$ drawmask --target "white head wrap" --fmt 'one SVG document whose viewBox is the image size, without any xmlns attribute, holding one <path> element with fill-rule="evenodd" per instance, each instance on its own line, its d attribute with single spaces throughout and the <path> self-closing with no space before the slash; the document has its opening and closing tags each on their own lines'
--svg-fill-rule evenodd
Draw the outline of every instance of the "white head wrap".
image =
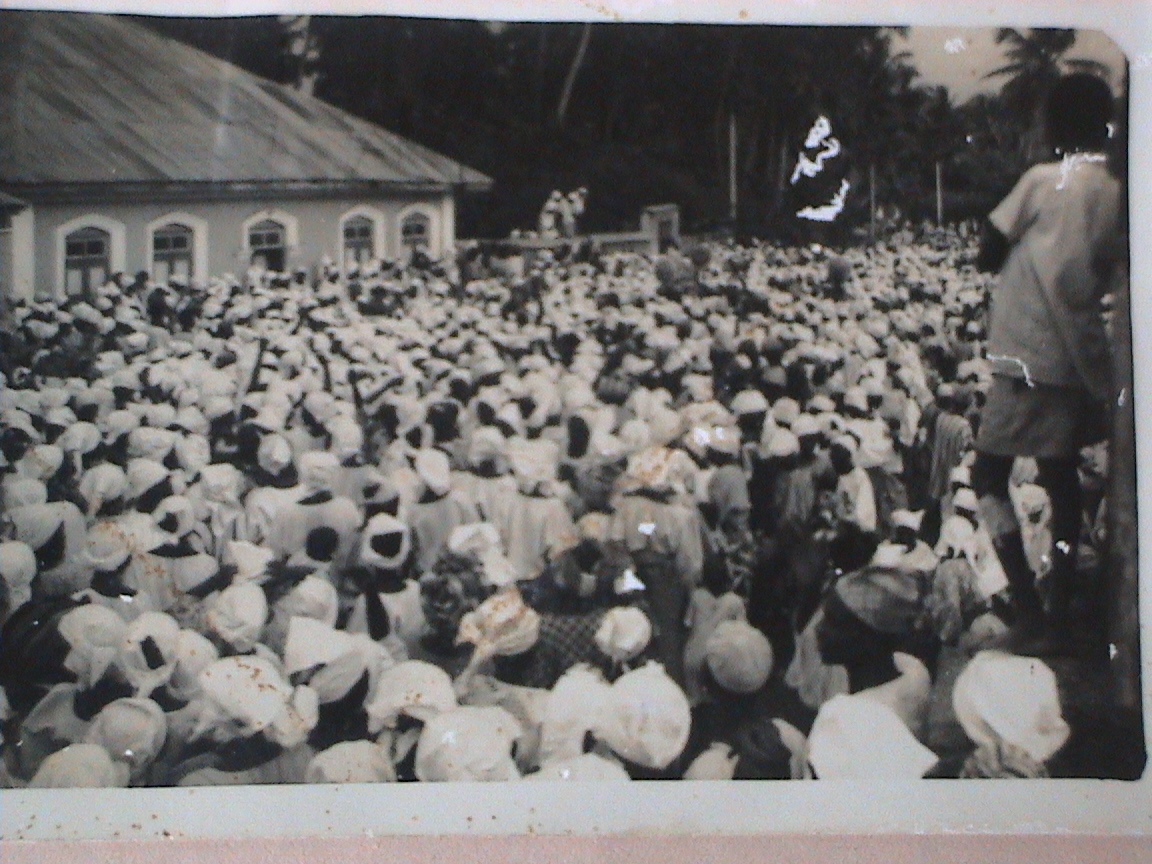
<svg viewBox="0 0 1152 864">
<path fill-rule="evenodd" d="M 167 722 L 163 711 L 153 700 L 144 698 L 120 698 L 106 705 L 94 718 L 85 738 L 85 742 L 101 745 L 115 760 L 129 764 L 132 778 L 139 778 L 148 769 L 159 754 L 165 743 L 167 732 Z"/>
<path fill-rule="evenodd" d="M 613 607 L 604 616 L 595 634 L 595 642 L 600 651 L 617 662 L 625 662 L 639 655 L 649 644 L 652 634 L 651 621 L 638 607 Z"/>
<path fill-rule="evenodd" d="M 651 662 L 622 676 L 612 685 L 608 711 L 592 731 L 623 758 L 648 768 L 664 769 L 683 751 L 687 743 L 691 722 L 690 705 L 684 693 L 658 663 Z"/>
<path fill-rule="evenodd" d="M 403 715 L 425 722 L 442 712 L 452 710 L 458 704 L 451 679 L 445 671 L 434 665 L 423 661 L 408 660 L 384 671 L 379 678 L 372 699 L 368 702 L 369 730 L 375 734 L 382 729 L 395 727 L 398 718 Z"/>
<path fill-rule="evenodd" d="M 883 703 L 863 696 L 838 694 L 822 705 L 809 735 L 809 761 L 819 779 L 895 780 L 920 778 L 938 762 L 936 755 L 919 742 L 893 709 Z"/>
<path fill-rule="evenodd" d="M 511 754 L 512 743 L 523 733 L 520 723 L 505 709 L 492 706 L 485 707 L 463 706 L 438 715 L 427 722 L 419 740 L 415 763 L 415 775 L 422 781 L 452 781 L 461 782 L 518 780 L 520 776 Z"/>
<path fill-rule="evenodd" d="M 306 771 L 304 783 L 364 783 L 395 782 L 396 775 L 386 747 L 371 741 L 358 740 L 340 742 L 314 756 Z"/>
<path fill-rule="evenodd" d="M 119 654 L 128 626 L 115 612 L 97 604 L 85 604 L 69 611 L 62 616 L 58 625 L 59 632 L 72 649 L 64 663 L 65 667 L 76 675 L 81 687 L 90 688 L 100 680 Z"/>
<path fill-rule="evenodd" d="M 127 764 L 114 761 L 105 749 L 97 744 L 78 743 L 67 746 L 46 758 L 30 782 L 29 787 L 35 789 L 46 789 L 126 787 L 129 783 L 130 769 Z"/>
<path fill-rule="evenodd" d="M 1062 716 L 1056 678 L 1050 667 L 1039 659 L 1012 655 L 994 651 L 983 651 L 974 657 L 957 678 L 953 693 L 953 704 L 957 717 L 969 738 L 979 746 L 1003 742 L 1021 748 L 1035 761 L 1043 763 L 1055 754 L 1067 741 L 1071 731 Z"/>
<path fill-rule="evenodd" d="M 240 653 L 251 651 L 259 641 L 267 620 L 268 608 L 265 593 L 257 584 L 244 583 L 232 585 L 209 600 L 206 615 L 206 625 L 216 634 Z"/>
</svg>

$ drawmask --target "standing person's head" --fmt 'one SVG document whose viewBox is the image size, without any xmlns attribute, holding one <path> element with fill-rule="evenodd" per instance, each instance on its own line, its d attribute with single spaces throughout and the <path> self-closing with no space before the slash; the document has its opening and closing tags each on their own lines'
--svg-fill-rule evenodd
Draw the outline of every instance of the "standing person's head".
<svg viewBox="0 0 1152 864">
<path fill-rule="evenodd" d="M 1063 77 L 1054 84 L 1048 96 L 1045 109 L 1045 130 L 1050 145 L 1058 152 L 1069 152 L 1105 149 L 1109 138 L 1109 126 L 1113 111 L 1113 98 L 1109 85 L 1099 77 L 1086 73 L 1077 73 Z"/>
</svg>

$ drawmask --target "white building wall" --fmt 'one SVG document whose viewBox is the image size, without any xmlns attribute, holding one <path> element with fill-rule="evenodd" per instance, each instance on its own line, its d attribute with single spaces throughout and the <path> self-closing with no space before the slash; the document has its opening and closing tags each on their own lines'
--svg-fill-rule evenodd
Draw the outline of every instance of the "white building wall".
<svg viewBox="0 0 1152 864">
<path fill-rule="evenodd" d="M 417 208 L 431 217 L 432 251 L 450 255 L 455 246 L 455 208 L 452 194 L 371 198 L 342 197 L 337 199 L 192 202 L 38 205 L 12 217 L 13 276 L 11 282 L 14 296 L 62 296 L 63 253 L 60 238 L 86 223 L 99 227 L 113 226 L 113 265 L 129 275 L 142 270 L 151 271 L 152 230 L 179 214 L 198 233 L 195 263 L 200 278 L 219 276 L 227 273 L 242 276 L 250 262 L 246 227 L 270 214 L 288 215 L 288 267 L 310 267 L 326 255 L 338 263 L 342 258 L 341 221 L 353 210 L 383 220 L 376 230 L 377 256 L 394 259 L 405 253 L 399 240 L 402 215 Z"/>
</svg>

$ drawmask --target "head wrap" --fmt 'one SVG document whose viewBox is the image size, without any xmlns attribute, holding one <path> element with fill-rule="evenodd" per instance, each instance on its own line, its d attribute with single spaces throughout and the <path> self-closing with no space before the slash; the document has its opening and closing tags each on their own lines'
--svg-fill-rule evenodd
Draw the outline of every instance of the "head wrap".
<svg viewBox="0 0 1152 864">
<path fill-rule="evenodd" d="M 966 487 L 957 490 L 953 498 L 953 508 L 958 511 L 963 510 L 975 514 L 979 512 L 978 501 L 976 494 L 972 489 Z"/>
<path fill-rule="evenodd" d="M 809 737 L 809 761 L 819 779 L 894 780 L 920 778 L 937 763 L 937 756 L 917 740 L 907 726 L 888 705 L 863 696 L 838 694 L 820 708 Z"/>
<path fill-rule="evenodd" d="M 731 745 L 718 741 L 714 741 L 709 748 L 695 758 L 683 776 L 684 780 L 708 781 L 731 780 L 734 776 L 739 758 L 733 751 Z"/>
<path fill-rule="evenodd" d="M 372 679 L 378 675 L 384 659 L 384 651 L 370 639 L 366 640 L 372 651 L 365 650 L 365 640 L 312 618 L 297 616 L 290 619 L 284 653 L 285 672 L 289 675 L 308 670 L 314 670 L 308 685 L 315 691 L 321 704 L 337 701 L 346 695 L 367 671 Z"/>
<path fill-rule="evenodd" d="M 290 591 L 276 602 L 275 609 L 278 617 L 285 616 L 290 620 L 294 617 L 307 617 L 331 626 L 335 626 L 339 611 L 339 597 L 335 586 L 327 579 L 314 575 L 308 575 Z"/>
<path fill-rule="evenodd" d="M 425 722 L 442 712 L 449 711 L 458 706 L 451 679 L 445 671 L 437 666 L 423 661 L 409 660 L 400 663 L 382 672 L 377 682 L 373 697 L 366 706 L 369 719 L 369 730 L 374 734 L 385 728 L 394 728 L 400 716 L 406 716 Z"/>
<path fill-rule="evenodd" d="M 953 707 L 966 734 L 976 745 L 1010 744 L 1023 750 L 1037 762 L 1045 762 L 1065 744 L 1071 731 L 1062 716 L 1056 678 L 1051 669 L 1039 659 L 1012 655 L 994 651 L 984 651 L 976 655 L 960 674 L 953 689 Z"/>
<path fill-rule="evenodd" d="M 321 451 L 312 451 L 301 455 L 299 462 L 299 475 L 301 483 L 313 491 L 332 491 L 335 487 L 340 470 L 340 462 L 335 454 Z"/>
<path fill-rule="evenodd" d="M 539 771 L 526 776 L 525 780 L 540 781 L 619 782 L 631 782 L 631 777 L 619 763 L 594 753 L 586 753 L 574 757 L 552 760 L 541 765 Z"/>
<path fill-rule="evenodd" d="M 624 606 L 611 608 L 605 614 L 595 634 L 595 642 L 600 651 L 617 662 L 625 662 L 638 656 L 649 644 L 652 634 L 652 624 L 643 611 L 635 607 Z"/>
<path fill-rule="evenodd" d="M 126 474 L 119 466 L 109 463 L 101 463 L 88 470 L 81 479 L 78 488 L 81 495 L 87 503 L 87 516 L 93 517 L 105 503 L 123 499 L 128 490 L 128 482 Z"/>
<path fill-rule="evenodd" d="M 518 780 L 520 776 L 511 754 L 512 743 L 523 733 L 520 723 L 505 709 L 493 706 L 482 707 L 463 706 L 438 715 L 427 722 L 419 740 L 415 763 L 415 775 L 422 781 L 497 781 Z"/>
<path fill-rule="evenodd" d="M 157 612 L 144 612 L 128 625 L 118 659 L 121 668 L 138 696 L 148 696 L 155 689 L 167 683 L 176 663 L 180 630 L 179 624 L 168 614 Z M 142 647 L 148 639 L 154 650 Z"/>
<path fill-rule="evenodd" d="M 10 608 L 15 609 L 31 599 L 31 586 L 37 572 L 35 553 L 27 544 L 20 541 L 0 541 L 0 576 L 7 588 Z"/>
<path fill-rule="evenodd" d="M 190 475 L 194 475 L 202 471 L 212 461 L 211 444 L 206 436 L 198 434 L 190 434 L 177 439 L 174 448 L 180 468 Z"/>
<path fill-rule="evenodd" d="M 130 769 L 127 764 L 114 761 L 105 749 L 97 744 L 79 743 L 67 746 L 46 758 L 29 783 L 29 788 L 37 789 L 60 788 L 91 788 L 126 787 L 129 782 Z"/>
<path fill-rule="evenodd" d="M 502 587 L 514 583 L 519 575 L 503 551 L 503 545 L 498 531 L 491 523 L 480 522 L 457 526 L 449 536 L 447 547 L 450 551 L 462 555 L 475 557 L 480 561 L 483 579 L 487 584 L 497 587 Z"/>
<path fill-rule="evenodd" d="M 414 468 L 425 485 L 434 495 L 441 497 L 448 494 L 451 489 L 451 469 L 448 457 L 442 451 L 425 449 L 417 452 L 414 461 Z"/>
<path fill-rule="evenodd" d="M 64 663 L 64 667 L 75 674 L 80 685 L 85 688 L 91 688 L 100 680 L 118 655 L 126 634 L 127 625 L 114 611 L 99 605 L 85 604 L 69 611 L 62 616 L 58 625 L 59 632 L 71 649 Z"/>
<path fill-rule="evenodd" d="M 132 778 L 139 778 L 149 768 L 164 746 L 167 734 L 167 722 L 163 711 L 157 703 L 148 698 L 120 698 L 106 705 L 94 718 L 85 738 L 86 742 L 101 745 L 115 760 L 129 764 Z"/>
<path fill-rule="evenodd" d="M 798 438 L 786 428 L 777 428 L 772 434 L 768 444 L 768 455 L 775 458 L 785 458 L 796 455 L 800 450 Z"/>
<path fill-rule="evenodd" d="M 216 648 L 207 638 L 192 630 L 181 630 L 176 644 L 175 659 L 167 687 L 170 693 L 178 699 L 190 700 L 200 693 L 199 674 L 219 658 Z"/>
<path fill-rule="evenodd" d="M 206 501 L 214 503 L 223 504 L 239 507 L 241 494 L 243 486 L 243 475 L 235 466 L 227 463 L 205 465 L 201 470 L 199 486 L 201 494 Z"/>
<path fill-rule="evenodd" d="M 470 467 L 476 468 L 486 463 L 494 463 L 498 472 L 503 473 L 507 468 L 506 447 L 507 441 L 499 430 L 491 426 L 480 426 L 470 435 L 467 457 Z"/>
<path fill-rule="evenodd" d="M 731 405 L 732 412 L 738 416 L 744 416 L 756 413 L 766 413 L 769 409 L 768 401 L 759 390 L 745 390 L 737 394 L 733 399 Z"/>
<path fill-rule="evenodd" d="M 541 722 L 541 739 L 539 755 L 542 762 L 574 758 L 583 753 L 586 734 L 595 729 L 609 709 L 611 691 L 600 672 L 584 664 L 579 664 L 570 668 L 561 676 L 548 695 Z"/>
<path fill-rule="evenodd" d="M 708 639 L 706 645 L 706 663 L 716 682 L 727 691 L 744 694 L 756 692 L 766 683 L 773 667 L 773 654 L 770 642 L 760 631 L 743 621 L 728 620 L 720 623 Z"/>
<path fill-rule="evenodd" d="M 408 558 L 411 551 L 411 534 L 409 526 L 387 513 L 380 513 L 369 519 L 362 532 L 359 553 L 360 562 L 367 566 L 388 569 L 398 569 Z M 373 544 L 375 540 L 378 546 L 390 535 L 395 535 L 399 538 L 395 553 L 387 555 L 379 553 Z"/>
<path fill-rule="evenodd" d="M 229 541 L 225 548 L 225 559 L 237 568 L 233 583 L 235 585 L 246 583 L 261 583 L 265 581 L 268 575 L 267 567 L 276 559 L 276 553 L 269 548 L 244 541 Z"/>
<path fill-rule="evenodd" d="M 4 509 L 10 511 L 29 505 L 42 505 L 47 503 L 48 495 L 47 488 L 43 481 L 19 475 L 11 475 L 4 480 L 2 485 L 3 493 Z"/>
<path fill-rule="evenodd" d="M 64 452 L 59 446 L 43 444 L 31 448 L 24 456 L 17 465 L 17 473 L 36 480 L 46 481 L 57 473 L 63 464 Z"/>
<path fill-rule="evenodd" d="M 530 649 L 539 637 L 540 615 L 524 602 L 519 590 L 513 585 L 509 585 L 485 600 L 474 609 L 465 614 L 460 621 L 457 637 L 457 644 L 470 643 L 476 647 L 470 664 L 474 666 L 495 656 L 511 656 L 521 654 Z"/>
<path fill-rule="evenodd" d="M 557 445 L 546 439 L 536 439 L 512 438 L 507 445 L 507 453 L 511 469 L 522 493 L 548 495 L 554 492 L 559 455 Z"/>
<path fill-rule="evenodd" d="M 649 448 L 635 454 L 629 458 L 627 467 L 621 481 L 625 491 L 634 492 L 647 491 L 657 493 L 671 492 L 675 489 L 673 476 L 674 452 L 667 448 Z"/>
<path fill-rule="evenodd" d="M 267 619 L 268 610 L 266 597 L 263 590 L 256 583 L 233 584 L 209 600 L 205 620 L 208 628 L 240 653 L 251 651 L 260 639 Z"/>
<path fill-rule="evenodd" d="M 340 742 L 314 756 L 306 769 L 304 783 L 364 783 L 395 782 L 396 775 L 386 747 L 371 741 L 357 740 Z"/>
<path fill-rule="evenodd" d="M 244 736 L 265 732 L 270 739 L 288 749 L 303 742 L 318 720 L 318 699 L 309 686 L 292 688 L 269 660 L 254 656 L 233 656 L 215 661 L 201 672 L 199 678 L 201 689 L 207 701 L 192 737 L 196 739 L 211 729 L 230 728 L 228 721 L 237 721 Z"/>
<path fill-rule="evenodd" d="M 664 769 L 683 751 L 687 742 L 691 724 L 691 711 L 686 695 L 658 663 L 651 662 L 618 678 L 612 686 L 608 701 L 608 710 L 593 730 L 597 737 L 624 759 L 647 768 Z"/>
<path fill-rule="evenodd" d="M 277 475 L 293 464 L 292 450 L 288 442 L 279 434 L 269 434 L 262 439 L 258 448 L 257 461 L 261 469 L 272 475 Z"/>
</svg>

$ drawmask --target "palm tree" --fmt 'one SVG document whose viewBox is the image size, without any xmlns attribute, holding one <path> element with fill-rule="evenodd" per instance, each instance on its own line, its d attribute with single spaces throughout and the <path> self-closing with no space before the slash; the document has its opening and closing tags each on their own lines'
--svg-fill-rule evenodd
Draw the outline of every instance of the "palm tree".
<svg viewBox="0 0 1152 864">
<path fill-rule="evenodd" d="M 1050 88 L 1065 71 L 1085 71 L 1107 77 L 1107 68 L 1102 64 L 1088 59 L 1070 59 L 1063 57 L 1076 42 L 1076 31 L 1072 29 L 1038 28 L 1024 31 L 1013 28 L 999 28 L 996 35 L 996 44 L 1007 46 L 1005 52 L 1006 63 L 986 74 L 985 79 L 1004 77 L 1008 79 L 1002 87 L 1001 96 L 1005 104 L 1016 112 L 1023 128 L 1020 138 L 1021 153 L 1031 161 L 1038 156 L 1041 143 L 1041 110 Z"/>
</svg>

